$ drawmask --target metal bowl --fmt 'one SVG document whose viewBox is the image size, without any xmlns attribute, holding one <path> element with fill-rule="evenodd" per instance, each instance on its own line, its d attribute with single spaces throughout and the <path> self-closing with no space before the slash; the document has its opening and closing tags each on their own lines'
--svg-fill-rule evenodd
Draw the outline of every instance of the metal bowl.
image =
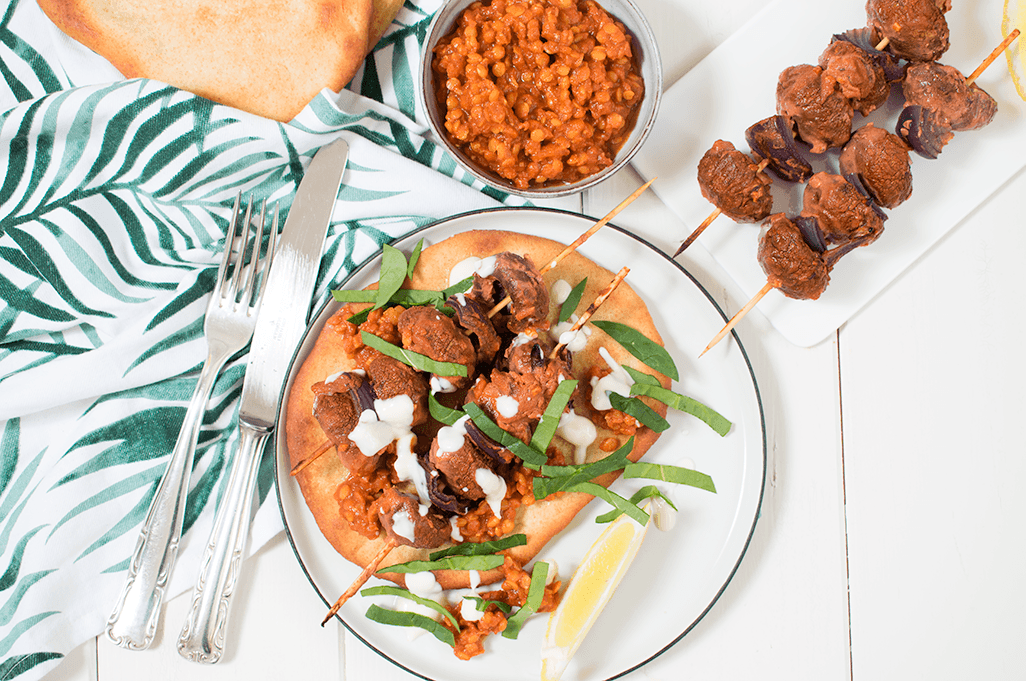
<svg viewBox="0 0 1026 681">
<path fill-rule="evenodd" d="M 661 61 L 654 34 L 647 20 L 633 0 L 600 0 L 600 5 L 624 25 L 632 35 L 632 48 L 637 56 L 645 88 L 645 93 L 630 136 L 617 153 L 613 164 L 597 173 L 573 183 L 518 189 L 509 181 L 481 168 L 452 143 L 444 126 L 445 113 L 435 99 L 434 72 L 432 67 L 434 48 L 441 39 L 450 33 L 462 11 L 476 0 L 449 0 L 439 9 L 429 27 L 426 38 L 424 58 L 421 63 L 419 92 L 423 109 L 426 113 L 430 128 L 443 146 L 467 172 L 485 184 L 504 192 L 530 198 L 547 198 L 564 196 L 580 192 L 601 182 L 622 168 L 640 148 L 650 132 L 655 119 L 662 93 L 662 74 Z"/>
</svg>

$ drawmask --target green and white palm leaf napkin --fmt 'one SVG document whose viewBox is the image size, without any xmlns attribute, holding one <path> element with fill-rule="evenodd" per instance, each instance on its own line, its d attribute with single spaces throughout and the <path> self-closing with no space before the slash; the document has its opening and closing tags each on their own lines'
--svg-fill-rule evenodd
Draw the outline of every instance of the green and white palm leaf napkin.
<svg viewBox="0 0 1026 681">
<path fill-rule="evenodd" d="M 100 633 L 119 589 L 145 513 L 175 441 L 205 353 L 201 320 L 218 265 L 231 204 L 237 192 L 279 202 L 284 216 L 314 152 L 340 135 L 351 144 L 350 160 L 327 240 L 315 300 L 387 241 L 445 215 L 517 201 L 474 184 L 426 135 L 415 108 L 414 83 L 423 37 L 438 0 L 407 4 L 346 92 L 322 92 L 290 124 L 282 124 L 218 105 L 153 80 L 122 80 L 106 62 L 59 32 L 30 0 L 14 0 L 0 10 L 0 144 L 4 170 L 0 186 L 0 681 L 40 679 L 71 649 Z M 182 548 L 170 588 L 176 594 L 191 587 L 232 453 L 245 355 L 230 362 L 215 386 L 203 426 L 192 477 Z M 262 504 L 254 517 L 251 551 L 282 529 L 275 504 Z M 270 456 L 260 473 L 259 498 L 265 499 L 272 484 Z"/>
</svg>

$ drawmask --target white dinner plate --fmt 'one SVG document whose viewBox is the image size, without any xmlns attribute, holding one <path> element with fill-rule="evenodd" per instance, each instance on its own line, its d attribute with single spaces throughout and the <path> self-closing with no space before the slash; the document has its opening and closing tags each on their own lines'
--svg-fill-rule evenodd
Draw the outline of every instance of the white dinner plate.
<svg viewBox="0 0 1026 681">
<path fill-rule="evenodd" d="M 692 416 L 670 411 L 670 427 L 646 455 L 646 460 L 671 464 L 689 463 L 713 477 L 717 494 L 686 487 L 665 486 L 679 510 L 676 526 L 668 532 L 650 531 L 630 570 L 575 658 L 582 679 L 610 679 L 639 667 L 681 639 L 709 610 L 730 581 L 750 541 L 761 503 L 766 465 L 766 448 L 763 411 L 755 378 L 741 343 L 723 343 L 700 359 L 696 359 L 708 340 L 724 323 L 724 315 L 703 288 L 679 265 L 641 239 L 610 225 L 596 233 L 579 251 L 611 271 L 631 266 L 627 282 L 646 300 L 682 378 L 673 388 L 708 404 L 733 422 L 733 429 L 722 438 Z M 357 595 L 338 613 L 344 625 L 376 651 L 417 676 L 440 681 L 478 681 L 484 678 L 539 679 L 540 647 L 547 620 L 546 615 L 531 618 L 516 641 L 489 636 L 485 654 L 460 662 L 449 647 L 426 634 L 409 641 L 408 629 L 376 624 L 363 616 L 372 600 Z M 296 483 L 290 478 L 283 424 L 278 423 L 276 474 L 278 497 L 289 539 L 306 574 L 327 608 L 361 571 L 339 556 L 320 533 Z M 494 229 L 529 233 L 569 243 L 594 222 L 577 214 L 541 209 L 499 209 L 461 215 L 438 222 L 399 240 L 393 245 L 408 254 L 421 237 L 427 246 L 469 229 Z M 609 509 L 596 499 L 538 557 L 556 561 L 561 579 L 567 579 L 603 527 L 594 522 L 596 516 Z M 284 392 L 286 396 L 300 362 L 307 356 L 324 323 L 340 306 L 331 301 L 316 316 L 296 354 Z M 343 286 L 358 290 L 377 280 L 381 255 L 376 255 L 358 267 Z M 650 480 L 619 481 L 612 488 L 627 496 Z M 386 608 L 391 602 L 375 599 Z"/>
<path fill-rule="evenodd" d="M 659 177 L 652 188 L 685 225 L 679 237 L 682 241 L 714 208 L 702 195 L 697 184 L 697 163 L 717 139 L 725 139 L 747 153 L 744 131 L 753 123 L 775 114 L 775 91 L 779 73 L 788 66 L 816 62 L 834 34 L 866 25 L 865 0 L 778 0 L 769 5 L 666 91 L 653 132 L 632 163 L 645 178 Z M 828 290 L 816 301 L 793 300 L 774 290 L 756 307 L 787 340 L 801 346 L 815 345 L 839 328 L 1026 164 L 1026 105 L 1017 93 L 1002 56 L 975 81 L 996 99 L 999 110 L 992 124 L 978 131 L 958 132 L 935 161 L 912 154 L 913 192 L 907 201 L 889 212 L 884 233 L 875 243 L 846 255 L 833 270 Z M 1001 40 L 1002 0 L 957 1 L 947 15 L 951 46 L 940 60 L 970 74 Z M 710 252 L 749 300 L 767 281 L 756 259 L 760 227 L 738 224 L 720 215 L 695 243 Z M 892 132 L 903 103 L 900 88 L 895 87 L 887 105 L 865 119 L 856 113 L 853 128 L 870 121 Z M 795 215 L 802 210 L 800 189 L 774 177 L 774 211 Z M 837 150 L 809 157 L 815 170 L 837 171 Z"/>
</svg>

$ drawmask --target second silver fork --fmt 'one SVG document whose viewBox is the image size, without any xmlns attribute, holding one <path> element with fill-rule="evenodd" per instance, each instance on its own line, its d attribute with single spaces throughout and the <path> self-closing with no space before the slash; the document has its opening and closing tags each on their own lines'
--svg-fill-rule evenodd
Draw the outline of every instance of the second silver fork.
<svg viewBox="0 0 1026 681">
<path fill-rule="evenodd" d="M 241 194 L 236 197 L 215 286 L 205 314 L 204 331 L 208 348 L 205 361 L 170 460 L 146 516 L 130 563 L 126 580 L 105 628 L 107 636 L 120 647 L 137 650 L 148 648 L 155 636 L 160 608 L 177 555 L 183 525 L 189 481 L 198 437 L 209 396 L 214 382 L 227 360 L 247 345 L 252 336 L 262 291 L 272 260 L 278 232 L 278 211 L 276 206 L 266 251 L 261 255 L 266 219 L 266 200 L 261 207 L 251 258 L 246 262 L 253 203 L 251 199 L 240 222 Z"/>
</svg>

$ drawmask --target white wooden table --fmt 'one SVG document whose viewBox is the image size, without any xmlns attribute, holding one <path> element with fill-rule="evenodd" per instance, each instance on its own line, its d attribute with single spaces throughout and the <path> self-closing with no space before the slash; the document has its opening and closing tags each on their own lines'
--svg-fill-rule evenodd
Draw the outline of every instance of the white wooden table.
<svg viewBox="0 0 1026 681">
<path fill-rule="evenodd" d="M 1021 172 L 832 337 L 809 349 L 786 342 L 758 312 L 748 316 L 737 329 L 753 364 L 764 402 L 769 449 L 765 499 L 753 540 L 740 569 L 714 608 L 677 646 L 627 678 L 636 679 L 946 679 L 1023 679 L 1026 671 L 1026 549 L 1022 529 L 1026 522 L 1026 446 L 1019 431 L 1026 409 L 1026 326 L 1021 299 L 1026 290 L 1025 174 Z M 76 650 L 48 678 L 73 681 L 198 680 L 313 678 L 323 681 L 410 681 L 410 676 L 346 634 L 340 625 L 319 626 L 324 607 L 307 583 L 286 541 L 280 536 L 247 561 L 230 625 L 227 659 L 209 668 L 179 658 L 174 640 L 185 613 L 187 596 L 169 602 L 155 647 L 145 652 L 125 652 L 101 638 Z M 638 0 L 658 34 L 669 85 L 766 4 L 767 0 Z M 671 253 L 685 235 L 686 228 L 649 192 L 615 220 Z M 728 312 L 746 302 L 702 248 L 691 248 L 680 260 Z M 630 168 L 587 195 L 551 204 L 600 216 L 640 184 L 639 177 Z"/>
</svg>

